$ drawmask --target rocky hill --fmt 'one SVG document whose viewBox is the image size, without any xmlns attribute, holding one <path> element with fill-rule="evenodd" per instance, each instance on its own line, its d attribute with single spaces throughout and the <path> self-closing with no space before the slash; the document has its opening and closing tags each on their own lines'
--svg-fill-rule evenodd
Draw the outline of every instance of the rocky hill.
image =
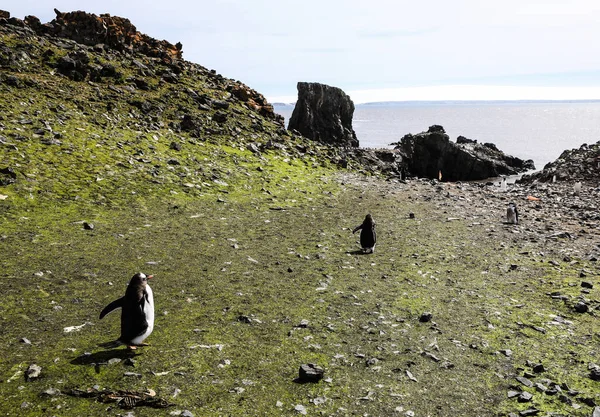
<svg viewBox="0 0 600 417">
<path fill-rule="evenodd" d="M 12 204 L 25 204 L 33 198 L 66 201 L 77 199 L 98 203 L 123 201 L 122 197 L 147 190 L 157 195 L 178 192 L 190 194 L 205 192 L 218 182 L 234 183 L 259 165 L 268 170 L 265 158 L 287 158 L 307 166 L 337 165 L 362 167 L 350 154 L 331 146 L 323 146 L 285 130 L 282 116 L 276 115 L 264 96 L 241 82 L 225 77 L 200 65 L 182 59 L 183 46 L 155 39 L 140 33 L 128 19 L 105 14 L 98 16 L 80 11 L 65 13 L 56 10 L 56 19 L 44 24 L 36 17 L 14 18 L 7 12 L 0 12 L 0 182 L 0 192 L 7 201 L 3 209 Z"/>
</svg>

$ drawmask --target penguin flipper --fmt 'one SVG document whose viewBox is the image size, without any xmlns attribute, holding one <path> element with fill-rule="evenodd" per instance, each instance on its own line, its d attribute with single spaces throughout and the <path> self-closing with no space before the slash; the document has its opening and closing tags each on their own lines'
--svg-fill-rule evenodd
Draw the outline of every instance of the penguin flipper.
<svg viewBox="0 0 600 417">
<path fill-rule="evenodd" d="M 106 306 L 101 312 L 99 318 L 101 319 L 106 315 L 115 310 L 115 309 L 122 308 L 123 305 L 124 297 L 122 297 L 116 300 L 115 300 Z"/>
</svg>

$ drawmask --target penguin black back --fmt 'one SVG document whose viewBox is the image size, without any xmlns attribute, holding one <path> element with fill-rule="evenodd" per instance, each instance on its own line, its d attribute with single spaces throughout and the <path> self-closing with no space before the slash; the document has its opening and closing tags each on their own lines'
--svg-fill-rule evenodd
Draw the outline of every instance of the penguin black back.
<svg viewBox="0 0 600 417">
<path fill-rule="evenodd" d="M 360 237 L 360 243 L 363 250 L 372 253 L 374 252 L 374 249 L 377 239 L 375 228 L 376 225 L 371 215 L 372 214 L 367 214 L 362 224 L 356 227 L 353 231 L 354 234 L 357 230 L 361 230 Z"/>
<path fill-rule="evenodd" d="M 118 308 L 122 308 L 121 319 L 121 334 L 118 340 L 122 343 L 129 345 L 138 345 L 152 332 L 154 323 L 154 310 L 153 293 L 146 281 L 153 276 L 147 276 L 142 273 L 137 273 L 131 279 L 129 283 L 124 296 L 112 302 L 104 308 L 100 314 L 100 318 Z"/>
</svg>

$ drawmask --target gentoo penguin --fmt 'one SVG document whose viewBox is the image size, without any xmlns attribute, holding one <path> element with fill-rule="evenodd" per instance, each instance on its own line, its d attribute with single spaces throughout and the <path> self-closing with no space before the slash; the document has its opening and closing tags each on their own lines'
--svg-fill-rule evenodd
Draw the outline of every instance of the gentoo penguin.
<svg viewBox="0 0 600 417">
<path fill-rule="evenodd" d="M 514 202 L 510 202 L 507 211 L 506 216 L 508 225 L 509 224 L 518 224 L 518 211 L 516 206 Z"/>
<path fill-rule="evenodd" d="M 134 349 L 138 346 L 146 346 L 143 342 L 153 331 L 154 323 L 154 307 L 153 292 L 147 282 L 153 275 L 146 276 L 144 273 L 137 273 L 131 279 L 129 283 L 124 296 L 108 304 L 100 313 L 100 319 L 117 308 L 122 308 L 121 317 L 121 335 L 117 341 L 128 346 L 130 349 Z"/>
<path fill-rule="evenodd" d="M 371 214 L 367 214 L 362 224 L 356 227 L 353 231 L 354 234 L 357 230 L 361 230 L 360 237 L 360 242 L 363 252 L 369 253 L 373 253 L 376 242 L 376 234 L 375 227 L 376 225 L 372 218 Z"/>
</svg>

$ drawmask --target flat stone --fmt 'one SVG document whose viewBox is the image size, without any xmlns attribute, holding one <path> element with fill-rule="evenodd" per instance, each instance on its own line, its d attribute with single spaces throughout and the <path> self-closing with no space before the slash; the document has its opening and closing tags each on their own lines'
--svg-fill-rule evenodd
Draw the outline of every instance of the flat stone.
<svg viewBox="0 0 600 417">
<path fill-rule="evenodd" d="M 507 397 L 510 398 L 514 398 L 520 395 L 522 393 L 519 391 L 509 390 L 507 393 Z"/>
<path fill-rule="evenodd" d="M 534 408 L 530 408 L 530 409 L 520 411 L 519 414 L 521 416 L 534 416 L 538 414 L 539 414 L 540 410 Z"/>
<path fill-rule="evenodd" d="M 526 378 L 521 376 L 517 376 L 515 379 L 522 384 L 528 387 L 533 387 L 533 382 Z"/>
<path fill-rule="evenodd" d="M 532 400 L 533 396 L 531 393 L 524 391 L 522 392 L 521 392 L 518 398 L 518 402 L 522 403 L 524 402 L 528 402 Z"/>
</svg>

